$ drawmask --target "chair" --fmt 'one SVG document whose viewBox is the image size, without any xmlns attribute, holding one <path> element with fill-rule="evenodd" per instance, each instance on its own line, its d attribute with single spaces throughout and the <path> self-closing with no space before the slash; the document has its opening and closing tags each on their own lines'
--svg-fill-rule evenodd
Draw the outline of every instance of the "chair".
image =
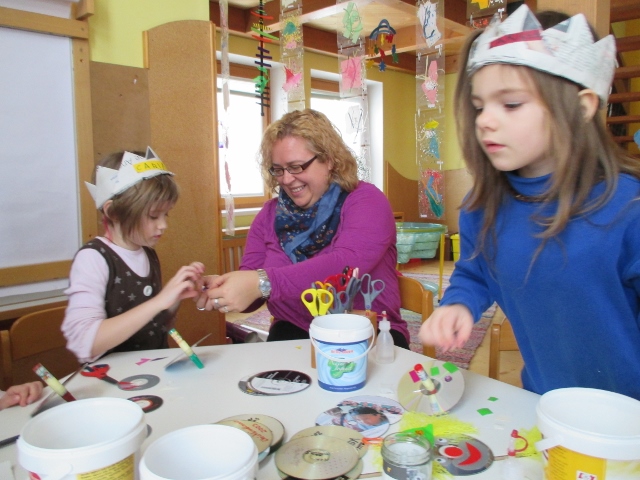
<svg viewBox="0 0 640 480">
<path fill-rule="evenodd" d="M 494 322 L 491 328 L 489 362 L 489 377 L 495 379 L 499 379 L 500 369 L 500 354 L 504 351 L 520 351 L 516 341 L 511 324 L 502 311 L 499 308 L 495 316 Z"/>
<path fill-rule="evenodd" d="M 431 315 L 434 309 L 433 298 L 433 293 L 429 290 L 425 289 L 421 283 L 417 280 L 406 276 L 398 276 L 401 304 L 401 308 L 421 314 L 423 323 Z M 434 346 L 423 346 L 423 354 L 432 358 L 436 359 L 436 350 Z"/>
<path fill-rule="evenodd" d="M 61 325 L 64 318 L 66 306 L 61 306 L 27 314 L 17 319 L 8 330 L 0 330 L 0 388 L 6 390 L 9 386 L 37 380 L 38 378 L 32 369 L 37 363 L 41 363 L 57 378 L 61 378 L 74 371 L 80 366 L 74 354 L 66 350 L 66 340 L 61 331 Z"/>
</svg>

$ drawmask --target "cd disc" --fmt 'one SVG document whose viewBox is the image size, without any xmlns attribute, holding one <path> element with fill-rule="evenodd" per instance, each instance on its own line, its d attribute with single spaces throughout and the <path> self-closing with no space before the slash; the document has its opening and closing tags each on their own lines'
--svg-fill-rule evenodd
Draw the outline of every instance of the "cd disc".
<svg viewBox="0 0 640 480">
<path fill-rule="evenodd" d="M 362 460 L 359 460 L 354 468 L 350 471 L 343 475 L 341 475 L 331 480 L 354 480 L 358 478 L 362 474 L 364 467 Z M 293 478 L 278 469 L 278 471 L 279 476 L 284 479 L 290 479 Z"/>
<path fill-rule="evenodd" d="M 238 420 L 251 424 L 256 422 L 265 426 L 271 430 L 273 437 L 271 445 L 273 447 L 278 445 L 284 437 L 284 427 L 281 422 L 273 417 L 261 414 L 247 414 L 245 415 L 239 415 L 225 418 L 220 422 Z"/>
<path fill-rule="evenodd" d="M 363 442 L 364 437 L 361 433 L 345 427 L 339 426 L 330 426 L 318 426 L 307 428 L 296 433 L 291 439 L 295 439 L 303 437 L 316 436 L 327 436 L 341 439 L 354 447 L 358 451 L 360 458 L 364 457 L 368 449 L 368 445 Z"/>
<path fill-rule="evenodd" d="M 264 396 L 265 394 L 259 392 L 252 388 L 249 384 L 250 376 L 246 376 L 246 377 L 241 378 L 238 384 L 239 389 L 245 393 L 256 396 Z"/>
<path fill-rule="evenodd" d="M 355 468 L 359 460 L 359 455 L 355 448 L 338 438 L 325 436 L 313 436 L 309 437 L 302 437 L 285 443 L 275 454 L 275 461 L 278 469 L 288 475 L 297 478 L 307 480 L 319 480 L 332 479 L 348 473 Z"/>
<path fill-rule="evenodd" d="M 420 412 L 431 415 L 450 411 L 460 400 L 463 394 L 465 385 L 462 373 L 454 363 L 435 360 L 422 364 L 424 371 L 428 373 L 436 387 L 436 394 L 428 395 L 423 385 L 413 370 L 402 375 L 397 388 L 399 402 L 408 411 Z M 436 401 L 431 397 L 435 397 Z"/>
<path fill-rule="evenodd" d="M 264 424 L 257 422 L 247 422 L 240 420 L 224 420 L 216 423 L 223 425 L 231 426 L 239 429 L 249 434 L 256 445 L 259 455 L 266 450 L 272 445 L 273 435 L 270 429 Z"/>
<path fill-rule="evenodd" d="M 282 395 L 296 393 L 305 389 L 310 385 L 311 381 L 310 376 L 302 372 L 287 370 L 276 370 L 258 373 L 252 376 L 248 382 L 248 387 L 262 394 L 273 395 Z"/>
<path fill-rule="evenodd" d="M 140 396 L 137 396 L 127 399 L 139 405 L 145 413 L 151 412 L 159 408 L 163 403 L 162 398 L 152 395 L 144 395 Z"/>
<path fill-rule="evenodd" d="M 121 390 L 130 391 L 134 391 L 147 389 L 151 388 L 155 386 L 160 383 L 160 378 L 155 375 L 145 374 L 141 374 L 128 377 L 118 382 L 118 386 Z"/>
</svg>

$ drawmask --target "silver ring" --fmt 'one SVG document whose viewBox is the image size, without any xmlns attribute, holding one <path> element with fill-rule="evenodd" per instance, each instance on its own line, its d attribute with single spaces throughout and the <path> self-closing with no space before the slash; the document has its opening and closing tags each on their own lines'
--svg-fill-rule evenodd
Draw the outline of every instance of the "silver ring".
<svg viewBox="0 0 640 480">
<path fill-rule="evenodd" d="M 204 307 L 195 307 L 198 309 L 196 310 L 203 311 L 207 309 Z"/>
<path fill-rule="evenodd" d="M 228 307 L 227 306 L 221 307 L 220 311 L 221 310 L 224 313 L 228 313 Z"/>
<path fill-rule="evenodd" d="M 219 303 L 219 299 L 217 298 L 215 298 L 213 302 L 214 302 L 215 307 L 218 308 L 220 307 Z"/>
</svg>

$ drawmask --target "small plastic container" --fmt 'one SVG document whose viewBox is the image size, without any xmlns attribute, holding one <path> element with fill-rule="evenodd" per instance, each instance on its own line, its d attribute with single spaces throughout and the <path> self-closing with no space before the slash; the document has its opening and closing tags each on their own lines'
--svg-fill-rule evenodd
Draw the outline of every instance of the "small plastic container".
<svg viewBox="0 0 640 480">
<path fill-rule="evenodd" d="M 432 458 L 431 445 L 427 439 L 414 435 L 402 433 L 395 433 L 385 436 L 381 451 L 383 462 L 382 478 L 386 480 L 403 480 L 411 478 L 418 478 L 422 480 L 432 480 Z"/>
<path fill-rule="evenodd" d="M 386 312 L 383 312 L 382 317 L 378 325 L 380 332 L 377 337 L 376 343 L 375 358 L 376 363 L 381 364 L 386 364 L 393 363 L 395 356 L 394 342 L 390 332 L 390 323 L 387 319 Z"/>
</svg>

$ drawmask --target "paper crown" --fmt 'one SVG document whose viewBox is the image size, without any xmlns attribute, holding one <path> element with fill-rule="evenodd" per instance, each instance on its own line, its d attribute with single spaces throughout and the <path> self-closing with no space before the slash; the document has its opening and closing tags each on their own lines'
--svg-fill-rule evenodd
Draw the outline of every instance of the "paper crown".
<svg viewBox="0 0 640 480">
<path fill-rule="evenodd" d="M 596 92 L 600 99 L 602 106 L 606 105 L 616 63 L 616 49 L 614 35 L 609 35 L 594 43 L 594 39 L 586 19 L 583 14 L 578 14 L 544 31 L 539 22 L 526 5 L 522 5 L 502 23 L 496 14 L 488 27 L 474 42 L 471 48 L 467 65 L 468 74 L 472 74 L 480 68 L 490 64 L 506 64 L 521 65 L 567 79 Z"/>
<path fill-rule="evenodd" d="M 144 180 L 160 175 L 173 175 L 150 147 L 147 147 L 145 158 L 130 152 L 124 152 L 119 170 L 98 166 L 96 172 L 96 186 L 85 181 L 85 183 L 99 210 L 105 202 L 117 195 L 122 193 L 134 185 Z"/>
</svg>

